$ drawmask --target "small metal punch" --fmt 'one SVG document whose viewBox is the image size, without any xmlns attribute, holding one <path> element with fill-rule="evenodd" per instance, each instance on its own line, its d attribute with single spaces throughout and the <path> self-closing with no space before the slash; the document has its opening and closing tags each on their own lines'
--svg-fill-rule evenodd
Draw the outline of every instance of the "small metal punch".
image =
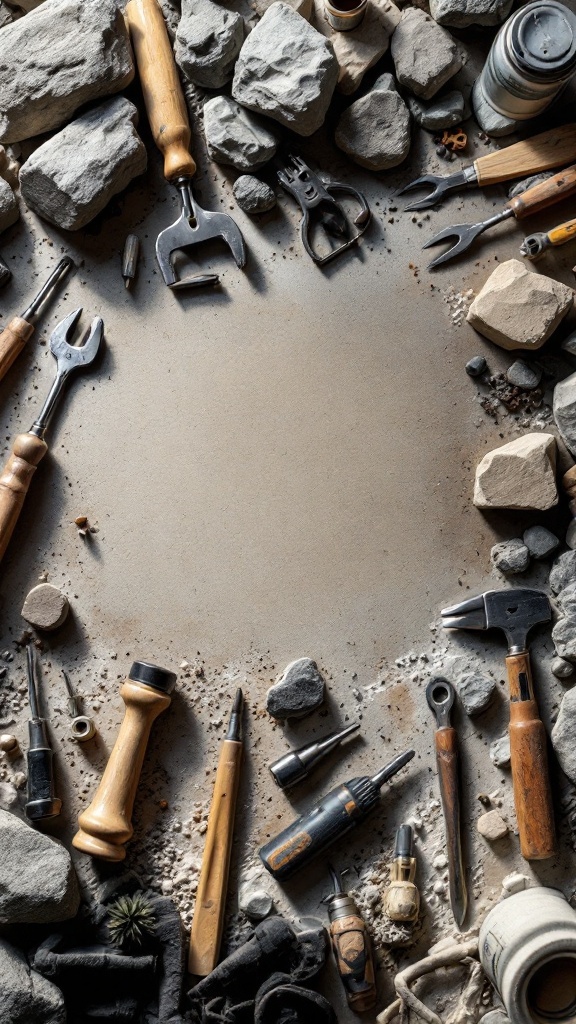
<svg viewBox="0 0 576 1024">
<path fill-rule="evenodd" d="M 365 196 L 354 188 L 337 181 L 322 172 L 315 173 L 300 157 L 291 155 L 283 168 L 277 172 L 278 179 L 283 188 L 295 199 L 302 211 L 300 230 L 304 248 L 313 261 L 322 266 L 356 244 L 370 222 L 371 212 Z M 323 256 L 314 248 L 310 237 L 312 228 L 311 215 L 314 211 L 317 215 L 317 221 L 322 224 L 327 234 L 345 240 Z M 358 203 L 360 209 L 353 222 L 358 229 L 354 234 L 349 219 L 333 194 L 350 197 Z"/>
</svg>

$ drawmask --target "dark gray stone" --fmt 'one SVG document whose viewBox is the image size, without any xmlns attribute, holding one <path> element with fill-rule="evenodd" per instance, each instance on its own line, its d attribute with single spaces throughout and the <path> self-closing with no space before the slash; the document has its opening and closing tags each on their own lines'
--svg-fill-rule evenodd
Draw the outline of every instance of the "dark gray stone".
<svg viewBox="0 0 576 1024">
<path fill-rule="evenodd" d="M 576 687 L 573 687 L 564 695 L 557 720 L 553 728 L 551 736 L 552 743 L 561 768 L 572 784 L 576 785 L 576 745 L 575 741 L 576 731 Z"/>
<path fill-rule="evenodd" d="M 181 17 L 176 33 L 175 57 L 178 64 L 189 80 L 204 88 L 221 88 L 232 79 L 235 63 L 243 43 L 245 31 L 242 16 L 208 0 L 183 0 Z"/>
<path fill-rule="evenodd" d="M 204 128 L 209 156 L 218 163 L 233 166 L 242 171 L 256 170 L 267 162 L 275 155 L 278 140 L 260 118 L 246 110 L 226 96 L 219 96 L 209 99 L 204 105 Z"/>
<path fill-rule="evenodd" d="M 20 217 L 18 202 L 15 194 L 9 184 L 2 178 L 0 178 L 0 234 L 16 222 Z"/>
<path fill-rule="evenodd" d="M 496 685 L 494 680 L 475 671 L 462 674 L 458 682 L 458 693 L 465 712 L 471 717 L 481 713 L 487 709 L 493 700 L 496 690 Z"/>
<path fill-rule="evenodd" d="M 497 26 L 507 19 L 512 7 L 513 0 L 430 0 L 430 11 L 432 16 L 439 24 L 456 28 L 466 28 L 473 25 L 486 26 Z"/>
<path fill-rule="evenodd" d="M 566 617 L 562 617 L 554 626 L 552 630 L 552 639 L 558 656 L 570 662 L 576 663 L 576 620 Z"/>
<path fill-rule="evenodd" d="M 0 834 L 2 838 L 2 855 L 0 859 L 0 924 L 42 923 L 63 921 L 74 917 L 78 910 L 80 899 L 76 876 L 69 854 L 61 843 L 35 830 L 15 815 L 0 808 Z"/>
<path fill-rule="evenodd" d="M 576 583 L 576 551 L 571 550 L 563 553 L 555 560 L 550 573 L 549 582 L 550 587 L 554 594 L 558 594 L 572 584 Z"/>
<path fill-rule="evenodd" d="M 275 718 L 280 720 L 304 717 L 323 704 L 325 693 L 325 682 L 314 661 L 309 658 L 301 658 L 289 664 L 277 681 L 268 691 L 266 704 L 268 712 Z"/>
<path fill-rule="evenodd" d="M 396 89 L 393 76 L 386 72 L 376 82 L 371 91 L 351 104 L 342 114 L 336 128 L 335 139 L 336 145 L 360 165 L 374 171 L 381 171 L 398 165 L 406 159 L 410 146 L 410 115 L 407 107 Z"/>
<path fill-rule="evenodd" d="M 486 359 L 482 356 L 474 356 L 466 363 L 465 368 L 468 375 L 472 377 L 479 377 L 488 370 Z"/>
<path fill-rule="evenodd" d="M 233 195 L 239 207 L 248 214 L 253 215 L 269 211 L 276 205 L 276 197 L 271 187 L 266 183 L 251 175 L 241 175 L 233 185 Z"/>
<path fill-rule="evenodd" d="M 529 364 L 522 359 L 518 359 L 507 368 L 506 375 L 508 382 L 514 386 L 527 390 L 532 390 L 538 387 L 541 381 L 543 373 L 541 367 L 535 364 Z"/>
<path fill-rule="evenodd" d="M 422 10 L 414 7 L 408 7 L 403 10 L 401 19 L 392 36 L 391 43 L 391 53 L 396 72 L 396 76 L 401 85 L 423 99 L 431 99 L 442 87 L 445 83 L 459 71 L 462 66 L 462 58 L 459 48 L 451 35 Z"/>
<path fill-rule="evenodd" d="M 512 575 L 524 572 L 528 568 L 530 560 L 530 553 L 525 543 L 521 540 L 516 538 L 498 543 L 492 547 L 490 557 L 493 566 L 504 575 Z"/>
<path fill-rule="evenodd" d="M 464 118 L 465 105 L 464 98 L 461 92 L 457 90 L 453 90 L 435 98 L 430 103 L 426 103 L 414 96 L 408 96 L 407 101 L 411 113 L 417 123 L 427 131 L 438 131 L 460 124 Z"/>
<path fill-rule="evenodd" d="M 22 953 L 4 940 L 0 940 L 0 1024 L 66 1024 L 66 1014 L 63 995 L 56 986 L 31 969 Z"/>
<path fill-rule="evenodd" d="M 545 559 L 554 553 L 559 546 L 560 542 L 558 538 L 549 530 L 542 526 L 531 526 L 523 533 L 523 542 L 527 547 L 532 558 L 539 559 Z"/>
</svg>

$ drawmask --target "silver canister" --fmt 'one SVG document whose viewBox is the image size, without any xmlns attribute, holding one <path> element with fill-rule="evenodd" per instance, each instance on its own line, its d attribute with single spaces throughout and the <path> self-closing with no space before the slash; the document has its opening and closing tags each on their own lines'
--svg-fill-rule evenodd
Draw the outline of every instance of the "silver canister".
<svg viewBox="0 0 576 1024">
<path fill-rule="evenodd" d="M 331 27 L 337 31 L 349 31 L 359 26 L 364 17 L 369 0 L 325 0 L 325 10 L 326 18 Z"/>
</svg>

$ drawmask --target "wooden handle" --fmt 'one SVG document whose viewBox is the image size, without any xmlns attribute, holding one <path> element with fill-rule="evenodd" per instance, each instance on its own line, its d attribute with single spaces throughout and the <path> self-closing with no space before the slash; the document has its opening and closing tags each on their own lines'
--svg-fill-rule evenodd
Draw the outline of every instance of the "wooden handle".
<svg viewBox="0 0 576 1024">
<path fill-rule="evenodd" d="M 126 14 L 137 61 L 138 69 L 148 117 L 156 145 L 164 157 L 164 174 L 167 180 L 171 181 L 180 176 L 190 177 L 195 173 L 196 165 L 189 151 L 191 133 L 186 105 L 163 15 L 157 0 L 130 0 L 126 8 Z"/>
<path fill-rule="evenodd" d="M 465 911 L 467 893 L 461 839 L 461 820 L 458 740 L 456 730 L 452 727 L 442 727 L 435 732 L 435 742 L 439 780 L 446 831 L 446 842 L 449 864 L 449 883 L 453 910 L 458 903 L 463 904 L 463 915 Z"/>
<path fill-rule="evenodd" d="M 576 236 L 576 219 L 572 219 L 552 229 L 547 233 L 550 244 L 554 246 L 561 246 Z"/>
<path fill-rule="evenodd" d="M 90 805 L 79 817 L 80 829 L 71 842 L 76 848 L 97 857 L 114 862 L 124 860 L 126 853 L 124 845 L 134 833 L 131 820 L 134 801 L 151 727 L 157 716 L 170 705 L 171 699 L 168 695 L 142 683 L 127 679 L 121 687 L 120 694 L 126 706 L 125 714 L 118 735 L 96 794 Z"/>
<path fill-rule="evenodd" d="M 357 914 L 335 920 L 330 926 L 330 935 L 333 953 L 338 972 L 346 992 L 347 1002 L 356 1013 L 363 1013 L 373 1008 L 377 1000 L 374 962 L 370 938 L 364 920 Z"/>
<path fill-rule="evenodd" d="M 218 961 L 223 927 L 230 861 L 232 849 L 235 811 L 240 774 L 240 766 L 243 744 L 234 740 L 224 740 L 215 781 L 191 931 L 188 962 L 188 969 L 190 974 L 204 977 L 211 973 Z"/>
<path fill-rule="evenodd" d="M 479 158 L 474 164 L 479 186 L 486 186 L 510 179 L 544 171 L 576 161 L 576 124 L 568 124 L 558 128 L 552 129 L 498 151 Z"/>
<path fill-rule="evenodd" d="M 545 860 L 555 855 L 556 846 L 554 816 L 548 769 L 547 738 L 534 697 L 530 662 L 528 653 L 507 656 L 506 662 L 510 692 L 510 728 L 511 763 L 516 811 L 522 856 L 528 860 Z"/>
<path fill-rule="evenodd" d="M 536 213 L 545 208 L 568 197 L 576 192 L 576 163 L 564 170 L 529 189 L 508 202 L 508 207 L 512 209 L 516 218 L 520 219 Z"/>
<path fill-rule="evenodd" d="M 45 441 L 28 432 L 17 436 L 14 441 L 11 453 L 0 476 L 0 561 L 4 555 L 15 527 L 34 473 L 39 463 L 47 451 L 47 445 Z"/>
<path fill-rule="evenodd" d="M 34 326 L 26 321 L 19 317 L 14 317 L 0 335 L 0 380 L 2 380 L 34 331 Z"/>
</svg>

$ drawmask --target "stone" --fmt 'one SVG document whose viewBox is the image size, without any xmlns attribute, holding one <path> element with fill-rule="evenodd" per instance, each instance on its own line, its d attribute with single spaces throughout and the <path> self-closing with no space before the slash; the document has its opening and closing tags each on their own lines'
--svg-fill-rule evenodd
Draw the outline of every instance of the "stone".
<svg viewBox="0 0 576 1024">
<path fill-rule="evenodd" d="M 576 583 L 576 551 L 571 550 L 562 553 L 555 561 L 550 572 L 549 581 L 549 585 L 553 593 L 558 594 L 571 585 Z"/>
<path fill-rule="evenodd" d="M 495 766 L 501 768 L 505 768 L 509 767 L 511 758 L 510 739 L 507 733 L 491 743 L 489 751 L 490 759 Z"/>
<path fill-rule="evenodd" d="M 19 172 L 19 164 L 16 158 L 12 147 L 7 147 L 0 146 L 0 176 L 14 189 L 18 188 Z"/>
<path fill-rule="evenodd" d="M 0 1024 L 66 1024 L 66 1010 L 62 993 L 53 983 L 35 971 L 31 970 L 23 954 L 17 949 L 4 940 L 0 940 Z"/>
<path fill-rule="evenodd" d="M 576 331 L 573 331 L 565 338 L 561 345 L 561 349 L 569 355 L 572 356 L 576 356 Z"/>
<path fill-rule="evenodd" d="M 268 713 L 277 719 L 302 718 L 322 705 L 325 695 L 325 682 L 315 662 L 309 658 L 300 658 L 290 663 L 272 687 L 268 690 L 266 705 Z"/>
<path fill-rule="evenodd" d="M 528 350 L 537 350 L 546 342 L 573 304 L 573 290 L 560 282 L 541 274 L 534 273 L 518 260 L 512 259 L 498 265 L 491 274 L 469 308 L 467 320 L 474 328 L 494 343 L 507 350 L 523 349 Z"/>
<path fill-rule="evenodd" d="M 477 830 L 481 836 L 491 842 L 497 841 L 506 837 L 509 831 L 508 826 L 500 814 L 497 810 L 491 810 L 482 815 L 477 822 Z"/>
<path fill-rule="evenodd" d="M 555 385 L 553 399 L 553 412 L 556 425 L 564 442 L 573 456 L 576 456 L 576 372 Z"/>
<path fill-rule="evenodd" d="M 426 103 L 414 96 L 408 96 L 407 101 L 411 113 L 417 123 L 423 128 L 430 131 L 436 131 L 444 129 L 460 124 L 464 118 L 465 104 L 463 94 L 458 90 L 452 90 L 439 97 L 435 97 L 430 103 Z"/>
<path fill-rule="evenodd" d="M 13 754 L 19 750 L 19 743 L 15 735 L 4 733 L 0 735 L 0 749 L 4 752 Z"/>
<path fill-rule="evenodd" d="M 10 782 L 4 781 L 0 781 L 0 808 L 6 811 L 10 811 L 18 807 L 18 794 L 14 785 Z"/>
<path fill-rule="evenodd" d="M 33 10 L 45 1 L 43 0 L 6 0 L 11 6 L 27 13 Z"/>
<path fill-rule="evenodd" d="M 471 97 L 474 114 L 479 125 L 486 134 L 492 137 L 501 137 L 511 134 L 522 124 L 514 119 L 509 118 L 495 110 L 487 100 L 483 91 L 480 75 L 475 81 L 472 90 Z"/>
<path fill-rule="evenodd" d="M 512 575 L 524 572 L 528 568 L 530 560 L 530 553 L 528 547 L 519 539 L 516 538 L 498 543 L 492 547 L 490 555 L 492 566 L 505 575 Z"/>
<path fill-rule="evenodd" d="M 251 887 L 242 887 L 239 892 L 239 897 L 238 904 L 239 910 L 252 920 L 257 921 L 262 920 L 270 914 L 274 908 L 274 903 L 271 897 L 265 890 Z"/>
<path fill-rule="evenodd" d="M 473 504 L 479 508 L 534 509 L 544 511 L 554 506 L 558 500 L 555 471 L 556 467 L 556 440 L 552 434 L 532 432 L 524 435 L 487 453 L 481 461 L 476 470 Z"/>
<path fill-rule="evenodd" d="M 233 98 L 251 110 L 269 117 L 302 136 L 312 135 L 323 124 L 338 78 L 339 66 L 329 41 L 285 3 L 279 1 L 272 4 L 244 42 L 237 61 L 232 88 Z"/>
<path fill-rule="evenodd" d="M 518 872 L 512 872 L 504 878 L 502 882 L 503 896 L 507 896 L 524 890 L 530 886 L 530 879 L 525 875 Z"/>
<path fill-rule="evenodd" d="M 474 356 L 466 363 L 465 368 L 467 374 L 472 377 L 479 377 L 488 370 L 486 359 L 482 356 Z"/>
<path fill-rule="evenodd" d="M 125 97 L 115 97 L 90 110 L 71 123 L 37 149 L 22 166 L 20 174 L 21 193 L 27 205 L 44 219 L 65 230 L 79 230 L 96 217 L 106 206 L 112 197 L 125 189 L 132 179 L 145 171 L 147 164 L 146 149 L 135 128 L 138 117 L 137 108 Z"/>
<path fill-rule="evenodd" d="M 539 525 L 530 527 L 524 531 L 523 540 L 529 551 L 532 558 L 539 559 L 544 559 L 550 556 L 559 547 L 560 541 L 551 531 L 544 527 Z"/>
<path fill-rule="evenodd" d="M 541 381 L 543 373 L 541 367 L 534 364 L 530 365 L 523 360 L 519 359 L 510 365 L 506 372 L 506 377 L 509 383 L 516 387 L 526 390 L 532 390 L 538 387 Z"/>
<path fill-rule="evenodd" d="M 0 180 L 0 233 L 6 230 L 18 220 L 20 215 L 18 203 L 16 196 L 8 182 L 2 177 Z"/>
<path fill-rule="evenodd" d="M 241 175 L 233 185 L 233 195 L 239 207 L 245 212 L 252 215 L 261 213 L 271 210 L 276 204 L 276 197 L 271 187 L 266 183 L 251 175 Z"/>
<path fill-rule="evenodd" d="M 576 664 L 576 622 L 573 618 L 567 617 L 562 617 L 554 625 L 552 631 L 552 640 L 554 644 L 556 652 L 559 657 Z"/>
<path fill-rule="evenodd" d="M 454 76 L 462 67 L 462 58 L 455 40 L 428 15 L 418 8 L 408 7 L 403 10 L 401 19 L 392 37 L 391 44 L 391 53 L 399 83 L 417 96 L 426 100 L 432 98 L 450 78 Z"/>
<path fill-rule="evenodd" d="M 226 96 L 216 96 L 204 103 L 204 129 L 209 156 L 218 163 L 233 166 L 242 171 L 256 170 L 274 157 L 277 147 L 277 140 L 274 135 L 258 117 L 243 108 Z"/>
<path fill-rule="evenodd" d="M 3 29 L 0 36 L 0 142 L 15 142 L 56 129 L 69 120 L 77 109 L 88 102 L 120 91 L 128 85 L 134 76 L 134 68 L 127 27 L 122 13 L 115 0 L 84 0 L 80 4 L 73 0 L 50 0 L 45 4 Z"/>
<path fill-rule="evenodd" d="M 514 0 L 430 0 L 430 12 L 435 21 L 442 25 L 457 28 L 466 28 L 473 25 L 482 26 L 493 26 L 501 24 L 509 16 Z"/>
<path fill-rule="evenodd" d="M 563 679 L 571 677 L 576 670 L 576 666 L 570 662 L 560 657 L 557 657 L 553 659 L 551 666 L 551 671 L 556 678 Z"/>
<path fill-rule="evenodd" d="M 314 0 L 283 0 L 302 17 L 309 21 L 311 20 L 314 9 Z M 262 17 L 267 10 L 275 0 L 255 0 L 252 6 L 259 17 Z"/>
<path fill-rule="evenodd" d="M 34 829 L 15 815 L 5 810 L 0 810 L 0 833 L 2 837 L 2 857 L 0 861 L 0 924 L 36 924 L 68 920 L 76 915 L 80 900 L 78 885 L 70 856 L 64 846 L 58 841 Z"/>
<path fill-rule="evenodd" d="M 551 739 L 561 769 L 571 782 L 576 786 L 576 744 L 573 739 L 576 734 L 576 686 L 565 693 L 560 706 L 558 717 L 552 730 Z"/>
<path fill-rule="evenodd" d="M 204 88 L 219 89 L 232 79 L 235 63 L 243 43 L 245 32 L 244 20 L 241 15 L 209 0 L 182 0 L 182 15 L 177 28 L 174 52 L 178 65 L 189 80 Z"/>
<path fill-rule="evenodd" d="M 13 15 L 12 11 L 8 5 L 3 1 L 5 0 L 0 0 L 0 29 L 11 23 L 13 19 Z"/>
<path fill-rule="evenodd" d="M 558 605 L 561 611 L 561 614 L 576 621 L 576 583 L 571 583 L 562 590 L 561 590 L 557 597 Z"/>
<path fill-rule="evenodd" d="M 331 41 L 339 67 L 338 90 L 348 96 L 358 89 L 366 72 L 388 51 L 390 39 L 401 18 L 401 13 L 397 5 L 389 0 L 368 0 L 365 15 L 360 25 L 354 30 L 343 32 L 333 29 L 327 20 L 324 0 L 314 0 L 314 26 Z"/>
<path fill-rule="evenodd" d="M 491 704 L 496 691 L 496 682 L 489 677 L 475 671 L 462 674 L 458 681 L 458 693 L 463 707 L 467 715 L 472 717 L 485 711 Z"/>
<path fill-rule="evenodd" d="M 372 90 L 351 104 L 343 113 L 338 122 L 335 134 L 336 145 L 362 167 L 376 172 L 397 166 L 406 159 L 410 148 L 410 115 L 408 109 L 396 89 L 392 76 L 387 73 L 378 78 Z"/>
<path fill-rule="evenodd" d="M 50 631 L 57 629 L 65 622 L 69 612 L 69 603 L 67 597 L 51 584 L 43 583 L 33 588 L 26 597 L 21 613 L 22 617 L 33 626 L 41 630 Z"/>
</svg>

